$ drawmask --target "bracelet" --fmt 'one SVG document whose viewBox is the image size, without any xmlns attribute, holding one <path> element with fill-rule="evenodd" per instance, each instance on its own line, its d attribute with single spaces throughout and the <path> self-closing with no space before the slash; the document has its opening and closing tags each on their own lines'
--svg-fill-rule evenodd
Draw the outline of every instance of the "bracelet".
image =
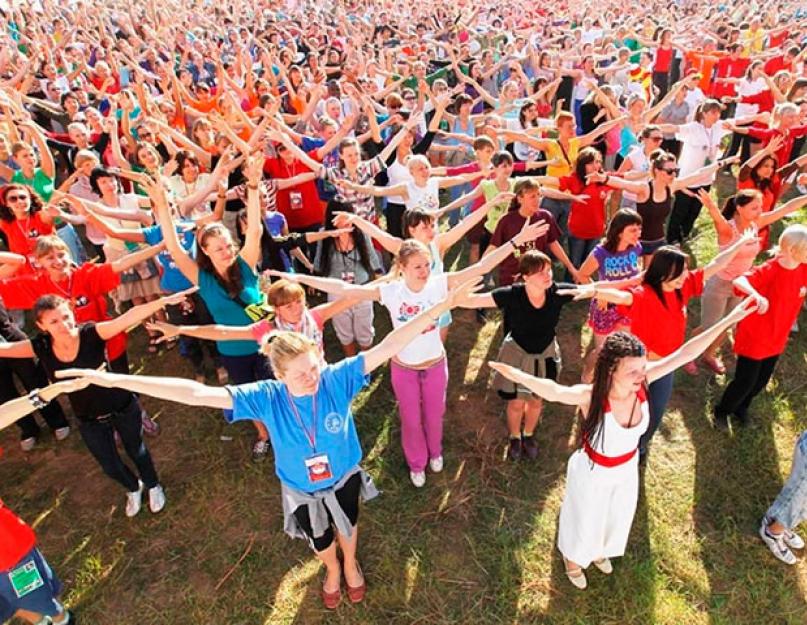
<svg viewBox="0 0 807 625">
<path fill-rule="evenodd" d="M 607 185 L 610 178 L 610 175 L 606 174 L 605 179 L 604 178 L 603 184 Z"/>
<path fill-rule="evenodd" d="M 509 241 L 509 242 L 516 251 L 519 247 L 517 243 L 515 242 L 515 238 L 514 238 Z"/>
<path fill-rule="evenodd" d="M 40 409 L 45 407 L 50 403 L 39 395 L 38 390 L 34 390 L 29 393 L 27 397 L 35 409 Z"/>
</svg>

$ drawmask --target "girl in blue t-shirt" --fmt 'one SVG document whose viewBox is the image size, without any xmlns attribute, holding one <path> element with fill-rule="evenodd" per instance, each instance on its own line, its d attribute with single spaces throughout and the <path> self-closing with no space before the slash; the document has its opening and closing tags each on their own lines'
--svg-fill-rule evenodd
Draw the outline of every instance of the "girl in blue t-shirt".
<svg viewBox="0 0 807 625">
<path fill-rule="evenodd" d="M 588 281 L 593 273 L 597 272 L 596 281 L 614 282 L 614 288 L 620 288 L 627 285 L 639 276 L 642 270 L 642 248 L 639 240 L 641 236 L 642 218 L 636 211 L 629 209 L 621 209 L 615 214 L 608 227 L 605 239 L 595 247 L 580 267 L 579 274 L 581 281 Z M 593 332 L 593 337 L 584 361 L 582 380 L 590 383 L 597 356 L 608 335 L 618 331 L 630 331 L 630 320 L 619 313 L 616 306 L 596 299 L 591 300 L 588 323 Z"/>
<path fill-rule="evenodd" d="M 226 387 L 210 387 L 187 379 L 115 374 L 97 370 L 77 369 L 62 372 L 59 377 L 80 376 L 101 387 L 122 389 L 192 405 L 233 410 L 236 419 L 260 420 L 268 430 L 275 456 L 275 470 L 280 481 L 286 533 L 293 537 L 306 538 L 327 570 L 322 590 L 323 604 L 331 610 L 341 602 L 341 579 L 344 574 L 348 598 L 354 603 L 362 601 L 366 591 L 366 583 L 356 557 L 359 502 L 378 495 L 371 479 L 360 467 L 362 453 L 351 408 L 352 400 L 369 381 L 369 374 L 392 358 L 434 324 L 438 318 L 468 296 L 473 289 L 473 280 L 451 291 L 446 298 L 421 312 L 395 329 L 373 348 L 333 365 L 323 365 L 318 342 L 294 332 L 275 332 L 262 347 L 270 359 L 277 379 Z M 337 545 L 342 549 L 342 561 L 338 558 Z"/>
</svg>

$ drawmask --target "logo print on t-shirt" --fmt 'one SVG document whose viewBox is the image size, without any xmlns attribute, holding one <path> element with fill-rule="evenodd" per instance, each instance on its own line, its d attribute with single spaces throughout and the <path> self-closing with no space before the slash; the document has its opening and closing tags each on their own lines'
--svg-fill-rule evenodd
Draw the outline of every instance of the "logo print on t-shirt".
<svg viewBox="0 0 807 625">
<path fill-rule="evenodd" d="M 76 308 L 78 308 L 86 306 L 90 303 L 87 297 L 83 295 L 81 295 L 74 299 L 75 304 L 74 304 Z"/>
<path fill-rule="evenodd" d="M 332 434 L 337 434 L 341 431 L 343 423 L 343 419 L 341 415 L 335 412 L 330 412 L 325 418 L 324 423 L 326 431 Z"/>
<path fill-rule="evenodd" d="M 29 230 L 28 238 L 38 238 L 40 235 L 39 231 L 35 228 L 31 228 L 30 232 Z"/>
<path fill-rule="evenodd" d="M 402 302 L 399 308 L 398 321 L 405 322 L 413 318 L 419 314 L 423 310 L 419 304 L 407 304 L 406 302 Z"/>
</svg>

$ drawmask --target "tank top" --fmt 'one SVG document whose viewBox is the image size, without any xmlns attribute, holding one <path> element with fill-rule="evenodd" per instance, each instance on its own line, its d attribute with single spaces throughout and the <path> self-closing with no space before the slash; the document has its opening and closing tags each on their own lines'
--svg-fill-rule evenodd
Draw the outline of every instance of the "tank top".
<svg viewBox="0 0 807 625">
<path fill-rule="evenodd" d="M 761 245 L 758 240 L 753 247 L 749 246 L 744 246 L 740 249 L 729 263 L 721 270 L 717 274 L 721 279 L 731 281 L 743 274 L 751 268 L 756 257 L 761 250 Z M 741 235 L 736 225 L 734 217 L 728 222 L 732 230 L 732 238 L 726 245 L 719 245 L 719 251 L 721 252 L 736 242 Z"/>
<path fill-rule="evenodd" d="M 428 248 L 431 256 L 431 264 L 430 269 L 432 274 L 440 274 L 444 273 L 444 264 L 435 240 L 432 240 L 429 244 Z"/>
<path fill-rule="evenodd" d="M 407 166 L 402 163 L 397 157 L 394 161 L 387 169 L 388 186 L 393 187 L 398 185 L 412 182 L 412 177 Z M 387 198 L 388 203 L 404 205 L 404 198 L 398 194 Z"/>
<path fill-rule="evenodd" d="M 606 398 L 603 408 L 604 412 L 600 428 L 586 451 L 595 463 L 606 466 L 617 466 L 628 462 L 636 457 L 640 438 L 647 428 L 649 423 L 649 403 L 646 396 L 646 391 L 643 386 L 637 393 L 641 417 L 638 423 L 631 427 L 624 427 L 619 423 L 611 410 L 610 404 Z M 598 459 L 604 461 L 599 463 Z M 608 463 L 613 460 L 613 464 Z"/>
<path fill-rule="evenodd" d="M 636 209 L 643 220 L 642 231 L 642 241 L 657 241 L 665 237 L 664 226 L 672 208 L 672 195 L 668 187 L 665 199 L 660 202 L 654 201 L 654 195 L 653 182 L 650 180 L 649 185 L 650 191 L 648 199 L 644 202 L 637 202 Z"/>
</svg>

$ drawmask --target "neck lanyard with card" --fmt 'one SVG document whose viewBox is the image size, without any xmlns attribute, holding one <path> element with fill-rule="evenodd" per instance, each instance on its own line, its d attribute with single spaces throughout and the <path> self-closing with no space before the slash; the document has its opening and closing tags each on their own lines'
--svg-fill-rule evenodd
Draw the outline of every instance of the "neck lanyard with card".
<svg viewBox="0 0 807 625">
<path fill-rule="evenodd" d="M 296 421 L 303 432 L 314 454 L 304 459 L 304 463 L 308 477 L 310 483 L 314 484 L 329 479 L 333 476 L 330 466 L 328 455 L 324 453 L 317 453 L 316 449 L 317 435 L 317 410 L 316 393 L 312 398 L 312 428 L 310 431 L 304 424 L 293 398 L 287 388 L 287 396 Z"/>
</svg>

